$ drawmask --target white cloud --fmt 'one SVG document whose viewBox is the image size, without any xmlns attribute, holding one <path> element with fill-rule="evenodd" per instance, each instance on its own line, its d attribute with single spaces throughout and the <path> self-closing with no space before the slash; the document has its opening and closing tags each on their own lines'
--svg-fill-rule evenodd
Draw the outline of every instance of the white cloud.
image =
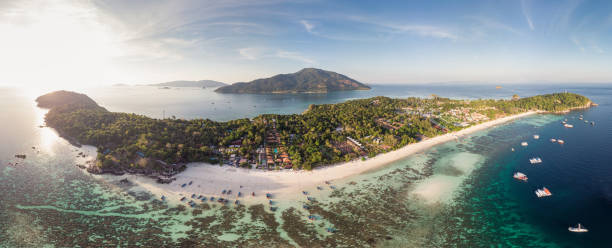
<svg viewBox="0 0 612 248">
<path fill-rule="evenodd" d="M 242 58 L 249 60 L 257 60 L 265 58 L 278 58 L 291 60 L 307 64 L 316 64 L 316 61 L 305 56 L 298 52 L 288 51 L 280 49 L 276 49 L 256 47 L 248 47 L 246 48 L 242 48 L 238 50 L 238 51 Z"/>
<path fill-rule="evenodd" d="M 316 62 L 315 61 L 304 56 L 299 53 L 295 52 L 292 52 L 280 50 L 278 51 L 277 51 L 275 56 L 281 58 L 289 59 L 308 64 L 316 64 Z"/>
<path fill-rule="evenodd" d="M 535 30 L 535 28 L 529 13 L 530 12 L 526 0 L 522 0 L 521 2 L 522 12 L 531 30 Z"/>
<path fill-rule="evenodd" d="M 307 32 L 312 33 L 314 33 L 313 29 L 315 28 L 315 25 L 310 22 L 306 20 L 302 20 L 299 22 L 303 25 Z"/>
</svg>

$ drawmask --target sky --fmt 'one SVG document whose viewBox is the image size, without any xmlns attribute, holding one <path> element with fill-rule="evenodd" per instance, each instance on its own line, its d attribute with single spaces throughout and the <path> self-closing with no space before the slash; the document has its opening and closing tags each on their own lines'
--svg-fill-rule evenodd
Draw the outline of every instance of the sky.
<svg viewBox="0 0 612 248">
<path fill-rule="evenodd" d="M 328 1 L 306 0 L 289 1 L 271 0 L 208 0 L 180 1 L 137 0 L 48 0 L 42 1 L 0 0 L 0 85 L 32 87 L 56 86 L 64 87 L 151 83 L 179 80 L 214 80 L 230 83 L 248 81 L 281 73 L 292 73 L 308 66 L 334 71 L 368 84 L 397 84 L 443 82 L 508 83 L 573 82 L 612 82 L 612 1 L 548 0 L 466 1 Z"/>
</svg>

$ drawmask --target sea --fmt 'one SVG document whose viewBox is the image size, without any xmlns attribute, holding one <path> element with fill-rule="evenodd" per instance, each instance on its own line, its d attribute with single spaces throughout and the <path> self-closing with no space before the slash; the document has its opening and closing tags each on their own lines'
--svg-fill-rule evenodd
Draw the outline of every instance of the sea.
<svg viewBox="0 0 612 248">
<path fill-rule="evenodd" d="M 516 84 L 497 88 L 493 85 L 449 83 L 445 84 L 374 85 L 371 91 L 336 92 L 324 94 L 216 94 L 212 88 L 162 88 L 141 86 L 103 87 L 78 89 L 111 111 L 135 113 L 157 118 L 204 118 L 221 121 L 252 117 L 266 113 L 289 114 L 303 112 L 311 104 L 324 104 L 377 96 L 398 98 L 439 96 L 457 99 L 510 99 L 515 93 L 521 97 L 566 91 L 585 95 L 600 105 L 564 114 L 536 114 L 474 133 L 434 147 L 370 171 L 334 182 L 335 190 L 323 184 L 314 201 L 285 202 L 279 198 L 277 211 L 271 211 L 267 205 L 223 205 L 205 202 L 193 208 L 181 203 L 163 202 L 157 195 L 129 182 L 121 182 L 122 177 L 102 177 L 90 175 L 76 166 L 81 158 L 80 151 L 58 136 L 54 130 L 43 126 L 45 110 L 36 107 L 34 99 L 44 92 L 15 88 L 0 88 L 0 247 L 292 247 L 612 247 L 612 84 Z M 570 233 L 567 228 L 579 223 L 590 230 L 586 233 Z M 533 191 L 546 186 L 552 193 L 551 197 L 538 198 Z M 528 182 L 517 181 L 511 177 L 517 170 L 528 175 Z M 535 165 L 528 163 L 532 157 L 541 157 L 543 162 Z M 560 123 L 566 119 L 574 128 L 566 128 Z M 565 140 L 564 144 L 550 142 L 551 138 Z M 15 158 L 15 154 L 26 154 L 26 159 Z"/>
</svg>

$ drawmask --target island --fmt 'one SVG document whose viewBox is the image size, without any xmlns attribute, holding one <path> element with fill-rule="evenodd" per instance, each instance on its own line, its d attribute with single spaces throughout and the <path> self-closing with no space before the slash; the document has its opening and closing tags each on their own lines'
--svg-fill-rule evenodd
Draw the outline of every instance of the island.
<svg viewBox="0 0 612 248">
<path fill-rule="evenodd" d="M 168 177 L 184 170 L 187 163 L 198 162 L 265 170 L 310 170 L 316 167 L 372 157 L 401 148 L 407 145 L 479 124 L 484 125 L 495 120 L 538 112 L 563 112 L 578 108 L 589 108 L 593 103 L 586 97 L 571 93 L 557 93 L 521 98 L 517 97 L 497 100 L 460 100 L 438 97 L 396 99 L 382 96 L 333 104 L 311 105 L 303 114 L 264 114 L 251 119 L 245 118 L 222 122 L 205 119 L 186 120 L 173 118 L 155 119 L 136 114 L 109 112 L 85 95 L 66 91 L 59 91 L 37 97 L 38 106 L 50 109 L 45 117 L 46 124 L 57 130 L 60 135 L 76 143 L 96 146 L 98 152 L 95 164 L 87 169 L 93 173 L 135 173 Z"/>
<path fill-rule="evenodd" d="M 227 84 L 221 82 L 210 80 L 188 81 L 184 80 L 180 80 L 178 81 L 174 81 L 155 84 L 148 84 L 147 86 L 169 87 L 196 87 L 200 88 L 213 87 L 227 86 Z"/>
<path fill-rule="evenodd" d="M 324 93 L 334 91 L 361 90 L 369 90 L 370 87 L 344 75 L 329 71 L 313 68 L 305 68 L 295 73 L 289 74 L 281 74 L 268 78 L 257 79 L 250 82 L 241 82 L 226 86 L 221 87 L 215 90 L 215 92 L 222 93 L 236 93 L 240 94 L 245 93 L 255 94 L 270 93 L 280 94 L 285 93 Z"/>
</svg>

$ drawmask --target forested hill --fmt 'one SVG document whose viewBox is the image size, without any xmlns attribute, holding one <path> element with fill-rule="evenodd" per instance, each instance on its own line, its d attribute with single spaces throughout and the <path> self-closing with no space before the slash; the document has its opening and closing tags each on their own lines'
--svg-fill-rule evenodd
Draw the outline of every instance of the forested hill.
<svg viewBox="0 0 612 248">
<path fill-rule="evenodd" d="M 591 106 L 591 101 L 583 96 L 570 93 L 559 93 L 509 100 L 455 100 L 441 97 L 396 99 L 385 97 L 377 97 L 353 100 L 335 104 L 311 105 L 305 113 L 287 115 L 271 114 L 261 115 L 251 119 L 238 119 L 226 122 L 219 122 L 206 119 L 187 120 L 170 118 L 161 120 L 135 114 L 109 112 L 85 95 L 72 92 L 60 91 L 41 96 L 37 99 L 39 106 L 51 109 L 45 117 L 47 125 L 57 130 L 64 137 L 75 142 L 97 146 L 99 153 L 95 171 L 117 173 L 125 172 L 170 174 L 183 164 L 198 161 L 238 165 L 248 168 L 279 169 L 306 169 L 371 156 L 394 150 L 427 137 L 432 137 L 451 131 L 455 131 L 486 121 L 532 110 L 538 110 L 558 112 Z"/>
<path fill-rule="evenodd" d="M 218 88 L 214 91 L 221 93 L 296 93 L 303 92 L 320 93 L 332 91 L 357 90 L 369 90 L 370 87 L 344 75 L 329 71 L 313 68 L 305 68 L 295 73 L 289 74 L 281 74 L 268 78 L 259 79 L 246 83 L 242 82 Z"/>
</svg>

